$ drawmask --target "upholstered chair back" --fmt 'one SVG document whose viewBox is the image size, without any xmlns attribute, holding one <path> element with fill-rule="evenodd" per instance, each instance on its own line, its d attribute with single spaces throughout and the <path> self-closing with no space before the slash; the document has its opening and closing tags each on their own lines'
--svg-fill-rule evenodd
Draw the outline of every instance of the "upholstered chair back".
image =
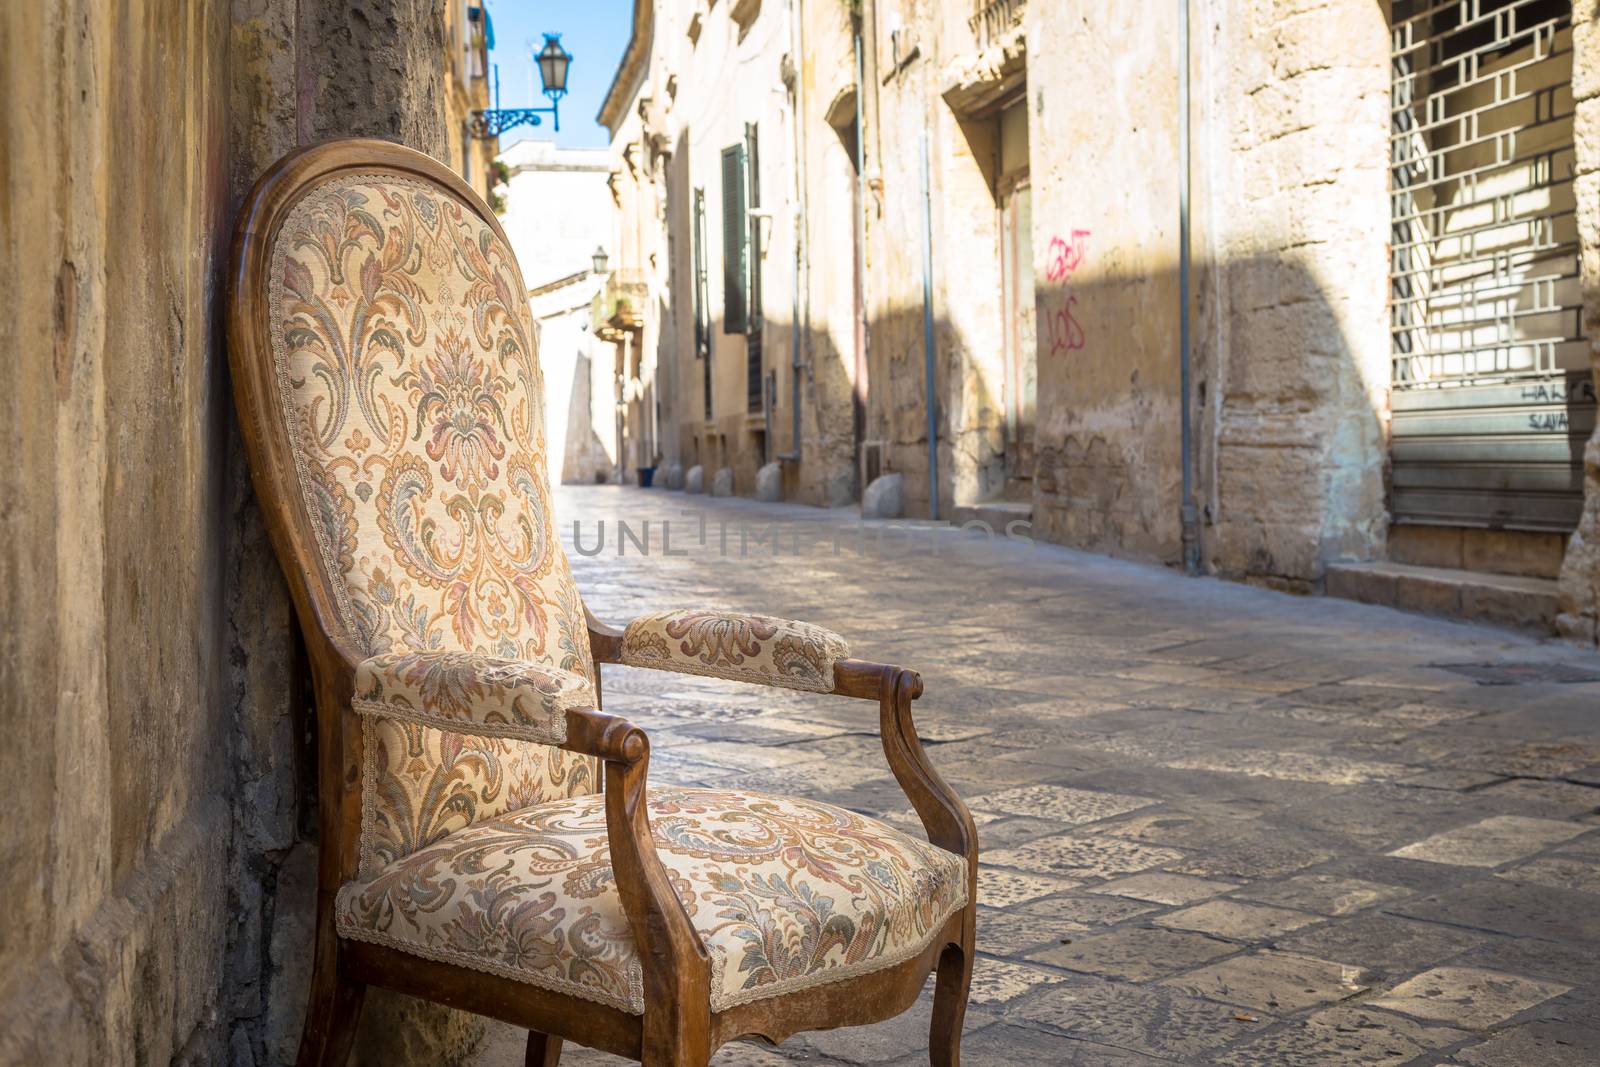
<svg viewBox="0 0 1600 1067">
<path fill-rule="evenodd" d="M 400 172 L 345 170 L 308 187 L 270 240 L 270 329 L 279 411 L 292 444 L 295 474 L 347 642 L 363 656 L 411 650 L 472 651 L 562 668 L 593 678 L 584 610 L 552 518 L 543 410 L 543 383 L 523 280 L 502 234 L 452 189 Z M 390 720 L 365 721 L 362 869 L 405 855 L 459 827 L 537 802 L 593 791 L 599 783 L 591 760 L 525 741 L 472 738 Z"/>
</svg>

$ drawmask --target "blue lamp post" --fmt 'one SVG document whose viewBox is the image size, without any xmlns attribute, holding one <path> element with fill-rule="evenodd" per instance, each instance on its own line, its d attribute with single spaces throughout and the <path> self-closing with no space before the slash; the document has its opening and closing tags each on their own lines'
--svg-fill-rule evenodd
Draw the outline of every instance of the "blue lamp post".
<svg viewBox="0 0 1600 1067">
<path fill-rule="evenodd" d="M 548 34 L 544 35 L 544 46 L 534 58 L 539 69 L 544 95 L 553 102 L 548 108 L 489 109 L 474 111 L 469 126 L 472 136 L 482 139 L 496 138 L 506 131 L 524 124 L 536 126 L 541 124 L 541 114 L 551 114 L 554 130 L 559 131 L 559 101 L 567 92 L 568 71 L 573 57 L 562 48 L 559 34 Z"/>
</svg>

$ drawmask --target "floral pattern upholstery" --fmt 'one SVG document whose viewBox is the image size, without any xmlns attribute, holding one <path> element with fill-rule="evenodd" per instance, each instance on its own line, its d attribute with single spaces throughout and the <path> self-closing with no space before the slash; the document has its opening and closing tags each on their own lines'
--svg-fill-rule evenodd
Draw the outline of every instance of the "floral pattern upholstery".
<svg viewBox="0 0 1600 1067">
<path fill-rule="evenodd" d="M 559 748 L 513 739 L 484 737 L 442 730 L 392 718 L 374 716 L 363 719 L 365 737 L 360 869 L 363 878 L 422 847 L 467 827 L 529 806 L 596 791 L 600 786 L 597 761 Z"/>
<path fill-rule="evenodd" d="M 271 341 L 282 418 L 295 448 L 297 480 L 347 639 L 364 656 L 439 652 L 476 653 L 594 678 L 584 610 L 550 513 L 541 375 L 524 284 L 510 250 L 477 214 L 443 187 L 392 173 L 340 173 L 306 190 L 273 238 L 270 262 Z M 599 778 L 593 760 L 521 740 L 468 738 L 413 721 L 367 717 L 363 869 L 422 845 L 453 829 L 531 803 L 595 789 Z"/>
<path fill-rule="evenodd" d="M 813 625 L 763 616 L 707 610 L 677 610 L 638 616 L 626 626 L 622 644 L 621 662 L 632 665 L 824 693 L 833 689 L 833 663 L 848 656 L 848 644 L 834 632 Z"/>
<path fill-rule="evenodd" d="M 475 735 L 516 738 L 560 745 L 565 739 L 565 712 L 570 708 L 594 706 L 594 689 L 587 678 L 565 671 L 473 653 L 437 651 L 380 654 L 361 663 L 356 670 L 354 709 L 363 715 L 391 717 L 447 729 L 463 726 Z"/>
<path fill-rule="evenodd" d="M 658 853 L 713 962 L 711 1009 L 715 1010 L 869 972 L 909 959 L 928 946 L 947 918 L 966 904 L 968 868 L 963 858 L 863 816 L 826 804 L 739 791 L 652 788 L 648 802 Z M 603 797 L 583 796 L 541 804 L 452 834 L 342 888 L 336 905 L 340 934 L 523 981 L 639 1014 L 644 1010 L 639 956 L 618 895 L 608 852 Z"/>
</svg>

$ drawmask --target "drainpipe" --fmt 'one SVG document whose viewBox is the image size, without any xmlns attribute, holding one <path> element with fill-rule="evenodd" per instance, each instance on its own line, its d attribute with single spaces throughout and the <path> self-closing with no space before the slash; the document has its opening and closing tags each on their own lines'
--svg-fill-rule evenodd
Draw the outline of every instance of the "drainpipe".
<svg viewBox="0 0 1600 1067">
<path fill-rule="evenodd" d="M 801 350 L 801 277 L 805 262 L 806 226 L 804 166 L 805 162 L 803 116 L 803 71 L 800 58 L 803 54 L 802 29 L 798 13 L 798 0 L 791 0 L 788 6 L 791 34 L 791 78 L 789 86 L 789 117 L 792 125 L 790 150 L 792 159 L 791 173 L 795 188 L 792 221 L 794 232 L 794 262 L 793 266 L 790 344 L 791 366 L 791 450 L 777 454 L 779 461 L 799 463 L 802 455 L 801 422 L 802 355 Z"/>
<path fill-rule="evenodd" d="M 1191 143 L 1190 100 L 1190 0 L 1178 0 L 1180 9 L 1179 30 L 1179 159 L 1180 181 L 1179 205 L 1180 225 L 1179 279 L 1180 287 L 1180 382 L 1182 494 L 1180 510 L 1183 564 L 1186 575 L 1200 574 L 1200 547 L 1197 509 L 1193 500 L 1193 463 L 1191 395 L 1192 386 L 1190 293 L 1191 281 L 1190 248 L 1190 153 Z"/>
<path fill-rule="evenodd" d="M 857 202 L 855 216 L 855 258 L 860 305 L 856 310 L 859 317 L 862 339 L 859 365 L 853 391 L 859 399 L 863 428 L 866 418 L 868 371 L 870 365 L 871 327 L 869 310 L 870 304 L 867 273 L 866 220 L 869 187 L 865 148 L 867 132 L 866 103 L 868 91 L 872 84 L 868 78 L 862 24 L 875 10 L 869 0 L 863 0 L 863 14 L 855 20 L 853 37 L 856 83 L 855 101 L 856 135 Z M 872 119 L 876 119 L 875 93 Z M 859 452 L 855 461 L 862 461 Z"/>
<path fill-rule="evenodd" d="M 858 127 L 858 140 L 866 167 L 862 172 L 863 188 L 861 207 L 861 243 L 863 339 L 863 366 L 868 370 L 867 383 L 871 389 L 871 286 L 868 272 L 867 219 L 869 212 L 867 194 L 881 199 L 883 188 L 880 110 L 879 106 L 878 27 L 877 0 L 860 0 L 861 16 L 858 26 L 860 58 L 860 88 L 858 98 L 858 113 L 863 124 Z M 865 142 L 871 136 L 871 152 L 866 151 Z M 885 363 L 886 382 L 890 371 Z"/>
<path fill-rule="evenodd" d="M 930 151 L 928 133 L 924 131 L 921 139 L 922 161 L 922 191 L 924 211 L 923 230 L 923 313 L 926 395 L 925 399 L 928 452 L 928 478 L 930 518 L 937 521 L 940 514 L 938 484 L 938 435 L 935 379 L 934 324 L 932 307 L 931 198 Z"/>
</svg>

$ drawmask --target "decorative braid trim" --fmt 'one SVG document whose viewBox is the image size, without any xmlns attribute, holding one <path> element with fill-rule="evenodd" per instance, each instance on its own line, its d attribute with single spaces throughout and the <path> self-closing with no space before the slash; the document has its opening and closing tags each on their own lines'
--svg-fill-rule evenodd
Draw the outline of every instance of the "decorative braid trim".
<svg viewBox="0 0 1600 1067">
<path fill-rule="evenodd" d="M 621 664 L 640 668 L 660 670 L 675 673 L 712 677 L 739 682 L 813 692 L 829 693 L 834 687 L 832 662 L 824 668 L 824 677 L 820 684 L 814 684 L 784 675 L 755 672 L 743 672 L 678 658 L 666 661 L 633 658 L 625 650 L 621 658 Z"/>
<path fill-rule="evenodd" d="M 363 723 L 361 731 L 363 754 L 363 772 L 358 872 L 363 881 L 375 876 L 380 868 L 375 859 L 375 824 L 377 763 L 376 744 Z"/>
<path fill-rule="evenodd" d="M 337 929 L 341 937 L 377 944 L 416 956 L 469 968 L 618 1009 L 632 1015 L 642 1015 L 645 1011 L 642 969 L 637 958 L 629 962 L 627 969 L 629 989 L 627 998 L 620 998 L 589 987 L 536 972 L 516 969 L 472 954 L 449 949 L 440 949 L 386 933 L 368 929 L 345 918 L 345 906 L 349 896 L 360 894 L 357 883 L 348 883 L 340 890 L 337 900 Z"/>
<path fill-rule="evenodd" d="M 520 970 L 464 952 L 434 948 L 419 942 L 368 929 L 344 918 L 347 896 L 360 893 L 356 883 L 348 883 L 339 893 L 336 924 L 341 937 L 382 945 L 412 955 L 469 968 L 615 1008 L 632 1015 L 642 1015 L 645 1010 L 642 969 L 637 958 L 628 964 L 629 995 L 626 1000 L 574 983 L 537 972 Z M 717 1012 L 764 999 L 799 992 L 893 967 L 917 956 L 933 944 L 949 918 L 967 906 L 965 881 L 957 901 L 941 915 L 924 937 L 892 953 L 727 995 L 720 995 L 727 962 L 726 953 L 711 952 L 713 982 L 710 1009 Z"/>
</svg>

